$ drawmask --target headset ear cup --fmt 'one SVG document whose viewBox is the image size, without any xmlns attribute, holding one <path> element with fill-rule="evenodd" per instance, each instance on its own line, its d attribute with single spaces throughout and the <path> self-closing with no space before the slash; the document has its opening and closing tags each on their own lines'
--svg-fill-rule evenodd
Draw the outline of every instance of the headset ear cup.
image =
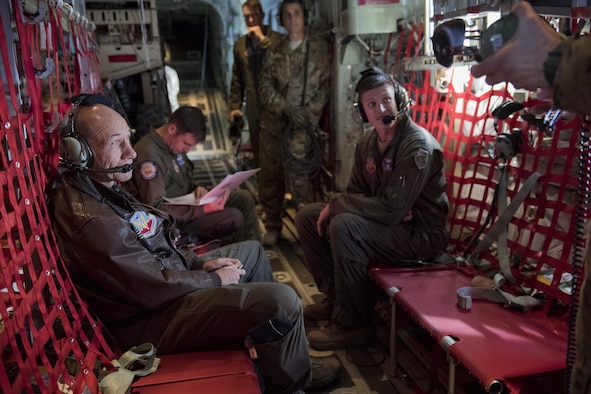
<svg viewBox="0 0 591 394">
<path fill-rule="evenodd" d="M 365 122 L 366 122 L 365 118 L 364 113 L 359 102 L 354 102 L 350 108 L 350 112 L 352 119 L 356 124 L 361 125 Z"/>
<path fill-rule="evenodd" d="M 65 163 L 73 165 L 80 168 L 87 168 L 92 162 L 92 154 L 86 142 L 76 135 L 71 134 L 61 139 L 60 150 L 60 155 Z"/>
<path fill-rule="evenodd" d="M 364 123 L 368 123 L 368 119 L 363 107 L 364 106 L 360 103 L 358 104 L 359 110 L 359 112 L 361 116 L 361 118 Z"/>
<path fill-rule="evenodd" d="M 395 97 L 397 105 L 399 111 L 405 111 L 409 109 L 410 107 L 411 102 L 407 91 L 400 83 L 396 82 L 395 83 Z"/>
</svg>

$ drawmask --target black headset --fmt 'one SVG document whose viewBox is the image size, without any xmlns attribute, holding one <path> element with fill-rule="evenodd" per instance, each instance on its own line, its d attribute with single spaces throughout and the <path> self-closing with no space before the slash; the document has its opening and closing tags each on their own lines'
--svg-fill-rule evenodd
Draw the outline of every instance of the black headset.
<svg viewBox="0 0 591 394">
<path fill-rule="evenodd" d="M 85 137 L 75 131 L 75 122 L 78 113 L 82 107 L 88 107 L 97 104 L 102 104 L 116 110 L 115 104 L 106 96 L 99 94 L 79 94 L 71 98 L 72 106 L 62 130 L 62 135 L 59 150 L 61 164 L 71 169 L 85 170 L 91 166 L 93 161 L 93 154 L 89 144 Z"/>
<path fill-rule="evenodd" d="M 285 0 L 280 4 L 279 9 L 278 17 L 279 23 L 282 27 L 284 26 L 282 18 L 283 10 L 285 4 L 289 4 L 294 3 L 300 4 L 301 7 L 303 11 L 304 17 L 304 26 L 308 26 L 309 17 L 307 8 L 303 0 Z"/>
<path fill-rule="evenodd" d="M 410 109 L 411 101 L 409 98 L 407 90 L 395 80 L 393 76 L 385 73 L 376 67 L 372 67 L 361 72 L 361 77 L 356 86 L 355 91 L 359 97 L 361 88 L 363 87 L 364 91 L 372 89 L 374 87 L 381 86 L 385 81 L 389 81 L 394 87 L 395 99 L 399 114 L 405 113 Z M 366 123 L 369 121 L 362 105 L 359 101 L 355 101 L 351 110 L 351 114 L 355 122 L 359 124 Z"/>
</svg>

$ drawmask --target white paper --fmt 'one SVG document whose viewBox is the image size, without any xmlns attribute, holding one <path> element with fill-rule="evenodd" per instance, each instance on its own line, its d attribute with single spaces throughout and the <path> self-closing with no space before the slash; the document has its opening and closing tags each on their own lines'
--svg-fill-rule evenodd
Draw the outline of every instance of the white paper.
<svg viewBox="0 0 591 394">
<path fill-rule="evenodd" d="M 191 193 L 182 196 L 171 198 L 163 197 L 163 199 L 166 203 L 174 205 L 199 205 L 197 201 L 195 199 L 195 195 L 192 191 Z"/>
<path fill-rule="evenodd" d="M 237 188 L 241 184 L 247 179 L 253 175 L 261 169 L 259 168 L 253 169 L 244 171 L 240 171 L 233 174 L 228 174 L 221 182 L 202 197 L 199 202 L 199 205 L 202 205 L 210 203 L 214 201 L 218 198 L 222 196 L 224 188 L 230 192 Z"/>
<path fill-rule="evenodd" d="M 163 197 L 163 199 L 166 203 L 174 205 L 205 205 L 213 202 L 222 196 L 224 188 L 230 192 L 235 189 L 247 179 L 260 170 L 259 168 L 249 170 L 242 171 L 227 175 L 221 182 L 207 193 L 198 201 L 195 200 L 195 196 L 192 192 L 182 196 L 171 198 Z"/>
</svg>

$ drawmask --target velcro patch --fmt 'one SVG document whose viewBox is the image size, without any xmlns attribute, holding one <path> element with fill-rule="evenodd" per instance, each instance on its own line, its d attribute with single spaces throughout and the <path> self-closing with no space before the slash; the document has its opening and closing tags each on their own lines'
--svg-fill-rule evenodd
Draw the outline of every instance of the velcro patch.
<svg viewBox="0 0 591 394">
<path fill-rule="evenodd" d="M 150 161 L 146 161 L 141 164 L 140 170 L 140 174 L 143 180 L 150 180 L 156 177 L 157 173 L 157 168 L 154 162 Z"/>
</svg>

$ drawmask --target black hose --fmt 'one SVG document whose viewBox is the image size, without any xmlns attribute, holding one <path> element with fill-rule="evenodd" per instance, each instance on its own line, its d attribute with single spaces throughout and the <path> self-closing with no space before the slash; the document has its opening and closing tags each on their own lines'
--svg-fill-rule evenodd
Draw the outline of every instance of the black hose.
<svg viewBox="0 0 591 394">
<path fill-rule="evenodd" d="M 587 116 L 581 124 L 580 139 L 579 173 L 578 182 L 578 196 L 576 209 L 575 226 L 575 243 L 573 249 L 572 287 L 571 298 L 568 321 L 568 333 L 565 376 L 564 379 L 564 393 L 570 392 L 571 375 L 575 364 L 577 351 L 576 346 L 576 318 L 579 306 L 580 291 L 584 273 L 584 266 L 587 221 L 590 216 L 590 207 L 589 209 L 590 193 L 589 187 L 591 180 L 591 119 Z"/>
<path fill-rule="evenodd" d="M 306 136 L 306 142 L 305 153 L 303 156 L 297 155 L 290 149 L 290 142 L 294 135 L 294 130 L 290 121 L 287 128 L 282 133 L 280 137 L 280 156 L 285 170 L 292 173 L 299 174 L 313 174 L 319 169 L 322 157 L 320 138 L 314 126 L 309 126 L 305 128 Z"/>
</svg>

